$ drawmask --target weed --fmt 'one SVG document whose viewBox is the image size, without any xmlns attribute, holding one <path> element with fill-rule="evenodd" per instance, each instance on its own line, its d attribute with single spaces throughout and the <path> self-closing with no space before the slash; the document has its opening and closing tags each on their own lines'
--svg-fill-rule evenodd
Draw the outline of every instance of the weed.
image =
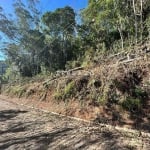
<svg viewBox="0 0 150 150">
<path fill-rule="evenodd" d="M 8 91 L 10 94 L 18 96 L 19 98 L 23 96 L 26 92 L 26 88 L 25 87 L 17 86 L 12 86 L 14 87 L 10 87 L 8 90 Z"/>
<path fill-rule="evenodd" d="M 132 94 L 132 96 L 137 97 L 135 98 L 143 99 L 144 100 L 148 98 L 148 93 L 141 88 L 140 87 L 136 87 L 138 88 L 135 88 Z"/>
<path fill-rule="evenodd" d="M 141 100 L 137 98 L 129 97 L 127 97 L 126 100 L 125 99 L 122 103 L 122 107 L 127 110 L 130 111 L 136 111 L 140 110 L 140 109 L 142 105 Z"/>
<path fill-rule="evenodd" d="M 99 96 L 97 99 L 97 102 L 102 105 L 105 105 L 107 102 L 107 98 L 106 97 L 108 96 L 104 95 L 103 96 Z"/>
<path fill-rule="evenodd" d="M 53 96 L 54 96 L 54 99 L 58 100 L 62 100 L 63 98 L 63 96 L 61 92 L 55 92 Z"/>
<path fill-rule="evenodd" d="M 75 95 L 76 92 L 75 83 L 76 82 L 72 81 L 70 82 L 66 85 L 64 89 L 60 90 L 62 89 L 58 89 L 57 92 L 54 93 L 54 98 L 57 100 L 62 100 L 60 99 L 65 100 L 67 98 L 69 98 L 74 95 Z"/>
<path fill-rule="evenodd" d="M 75 94 L 76 89 L 75 86 L 75 82 L 74 81 L 70 81 L 72 82 L 68 83 L 64 90 L 64 96 L 65 98 L 69 98 L 70 96 Z"/>
</svg>

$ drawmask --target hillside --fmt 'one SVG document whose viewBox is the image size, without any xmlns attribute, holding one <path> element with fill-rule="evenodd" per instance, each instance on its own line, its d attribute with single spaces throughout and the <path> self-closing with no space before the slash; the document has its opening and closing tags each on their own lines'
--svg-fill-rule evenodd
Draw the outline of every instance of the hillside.
<svg viewBox="0 0 150 150">
<path fill-rule="evenodd" d="M 134 128 L 147 131 L 149 132 L 150 130 L 149 126 L 150 122 L 150 56 L 150 44 L 148 40 L 143 44 L 138 44 L 134 46 L 128 51 L 118 53 L 113 55 L 103 56 L 104 57 L 95 63 L 94 61 L 91 66 L 87 67 L 80 67 L 65 71 L 57 71 L 56 73 L 45 79 L 39 78 L 27 79 L 24 81 L 20 80 L 4 86 L 3 88 L 3 92 L 5 95 L 9 95 L 9 97 L 18 97 L 22 103 L 27 103 L 36 107 L 46 109 L 52 112 L 57 112 L 57 113 L 80 118 L 87 120 L 91 120 L 97 123 L 103 123 L 122 126 L 125 126 L 129 128 Z"/>
</svg>

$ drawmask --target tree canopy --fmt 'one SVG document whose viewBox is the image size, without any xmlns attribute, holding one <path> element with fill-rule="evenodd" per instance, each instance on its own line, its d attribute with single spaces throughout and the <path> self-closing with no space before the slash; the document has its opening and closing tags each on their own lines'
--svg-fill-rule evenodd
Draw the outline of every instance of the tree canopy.
<svg viewBox="0 0 150 150">
<path fill-rule="evenodd" d="M 150 38 L 150 4 L 149 0 L 110 0 L 89 0 L 87 7 L 81 11 L 80 15 L 81 21 L 77 21 L 75 11 L 69 5 L 63 8 L 59 8 L 54 11 L 49 11 L 42 14 L 37 6 L 39 0 L 29 0 L 26 4 L 21 0 L 16 0 L 14 3 L 14 8 L 15 16 L 9 16 L 4 12 L 2 7 L 0 7 L 0 30 L 8 40 L 3 44 L 6 45 L 0 48 L 6 54 L 8 62 L 15 64 L 21 76 L 33 76 L 42 72 L 43 67 L 46 71 L 53 72 L 60 69 L 65 69 L 69 62 L 71 67 L 75 67 L 75 65 L 82 65 L 86 58 L 93 57 L 93 55 L 101 55 L 101 51 L 111 53 L 112 51 L 125 50 L 125 48 L 133 43 L 137 43 L 138 40 L 143 40 L 146 38 Z M 74 65 L 73 62 L 79 62 Z"/>
</svg>

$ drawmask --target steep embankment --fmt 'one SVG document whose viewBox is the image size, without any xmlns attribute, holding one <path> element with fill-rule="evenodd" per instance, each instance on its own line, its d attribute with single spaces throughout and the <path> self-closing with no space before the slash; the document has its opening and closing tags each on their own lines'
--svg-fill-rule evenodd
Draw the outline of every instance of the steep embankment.
<svg viewBox="0 0 150 150">
<path fill-rule="evenodd" d="M 150 131 L 150 108 L 149 110 L 150 102 L 150 47 L 149 42 L 143 46 L 144 45 L 137 45 L 130 51 L 107 56 L 93 64 L 93 66 L 89 68 L 83 68 L 81 67 L 66 71 L 59 71 L 48 79 L 43 81 L 31 81 L 28 83 L 17 84 L 8 85 L 4 87 L 4 93 L 12 97 L 17 96 L 20 98 L 26 98 L 25 103 L 29 103 L 34 105 L 34 106 L 50 110 L 55 112 L 90 120 L 93 120 L 97 122 L 124 126 L 124 125 L 139 129 Z"/>
</svg>

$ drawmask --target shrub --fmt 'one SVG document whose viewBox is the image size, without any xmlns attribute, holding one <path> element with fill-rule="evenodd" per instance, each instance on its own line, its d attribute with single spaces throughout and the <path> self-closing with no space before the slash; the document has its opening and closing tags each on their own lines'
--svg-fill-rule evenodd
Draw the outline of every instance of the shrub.
<svg viewBox="0 0 150 150">
<path fill-rule="evenodd" d="M 76 60 L 78 61 L 73 60 L 75 61 L 68 61 L 65 66 L 65 67 L 67 70 L 70 69 L 75 68 L 81 66 L 81 65 L 80 61 Z"/>
<path fill-rule="evenodd" d="M 9 91 L 8 89 L 7 92 L 13 95 L 15 95 L 19 97 L 19 98 L 25 94 L 26 93 L 26 89 L 24 87 L 16 86 L 12 86 L 14 87 L 9 87 Z"/>
<path fill-rule="evenodd" d="M 70 81 L 72 82 L 68 83 L 64 90 L 64 96 L 65 98 L 69 98 L 70 96 L 75 94 L 76 89 L 75 86 L 75 82 L 74 81 Z"/>
<path fill-rule="evenodd" d="M 63 99 L 63 96 L 61 92 L 55 92 L 54 95 L 54 99 L 59 100 Z"/>
<path fill-rule="evenodd" d="M 62 89 L 58 89 L 58 91 L 54 93 L 54 98 L 57 100 L 66 100 L 64 99 L 69 98 L 74 95 L 75 95 L 76 91 L 75 83 L 76 82 L 72 81 L 70 82 L 66 85 L 64 89 L 60 90 Z"/>
<path fill-rule="evenodd" d="M 137 89 L 134 89 L 132 96 L 133 94 L 133 96 L 142 100 L 143 99 L 144 100 L 148 98 L 148 93 L 139 87 L 135 88 Z"/>
<path fill-rule="evenodd" d="M 140 110 L 140 109 L 142 105 L 141 104 L 141 100 L 137 98 L 129 97 L 127 97 L 126 100 L 125 99 L 122 103 L 122 107 L 127 110 L 130 111 L 136 111 Z"/>
<path fill-rule="evenodd" d="M 108 96 L 104 95 L 103 96 L 99 96 L 97 99 L 97 102 L 101 105 L 105 105 L 107 102 L 107 98 L 106 97 Z"/>
</svg>

